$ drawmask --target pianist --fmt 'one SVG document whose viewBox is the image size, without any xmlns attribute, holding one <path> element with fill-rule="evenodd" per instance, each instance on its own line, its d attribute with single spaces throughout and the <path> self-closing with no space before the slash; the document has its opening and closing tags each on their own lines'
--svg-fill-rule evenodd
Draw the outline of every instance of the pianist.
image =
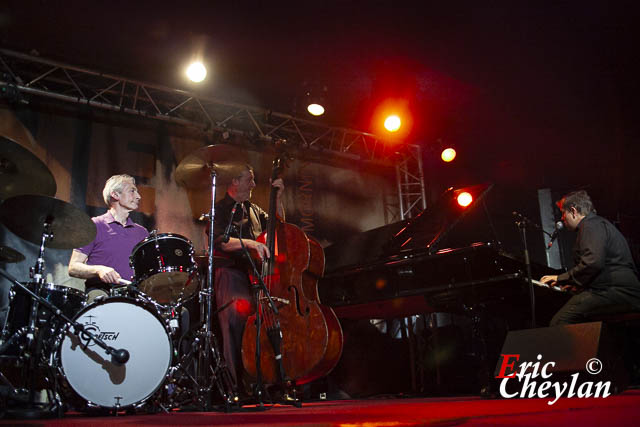
<svg viewBox="0 0 640 427">
<path fill-rule="evenodd" d="M 597 215 L 590 198 L 584 190 L 567 194 L 557 203 L 562 213 L 562 219 L 567 229 L 578 232 L 573 250 L 574 266 L 564 274 L 543 276 L 540 281 L 549 284 L 573 289 L 579 291 L 553 316 L 550 326 L 587 322 L 599 314 L 613 314 L 640 311 L 640 285 L 637 268 L 634 264 L 630 249 L 625 239 L 615 226 L 605 219 Z"/>
</svg>

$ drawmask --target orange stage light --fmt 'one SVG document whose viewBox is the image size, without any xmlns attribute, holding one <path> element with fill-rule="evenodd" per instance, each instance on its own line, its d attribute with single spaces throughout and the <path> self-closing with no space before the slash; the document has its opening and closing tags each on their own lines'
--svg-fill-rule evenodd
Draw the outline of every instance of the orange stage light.
<svg viewBox="0 0 640 427">
<path fill-rule="evenodd" d="M 384 136 L 386 142 L 393 144 L 403 143 L 411 133 L 413 126 L 413 118 L 407 100 L 399 98 L 390 98 L 379 103 L 375 108 L 370 118 L 370 131 L 374 134 Z"/>
<path fill-rule="evenodd" d="M 447 148 L 442 151 L 441 155 L 441 159 L 445 162 L 450 162 L 454 160 L 457 154 L 454 148 Z"/>
<path fill-rule="evenodd" d="M 465 207 L 469 206 L 472 202 L 473 198 L 471 194 L 467 192 L 461 192 L 457 197 L 457 202 L 460 206 Z"/>
</svg>

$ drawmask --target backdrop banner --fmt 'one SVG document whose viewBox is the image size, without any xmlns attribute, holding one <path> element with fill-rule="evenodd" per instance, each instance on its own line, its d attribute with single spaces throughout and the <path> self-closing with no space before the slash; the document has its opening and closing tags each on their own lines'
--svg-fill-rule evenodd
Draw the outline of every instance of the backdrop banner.
<svg viewBox="0 0 640 427">
<path fill-rule="evenodd" d="M 210 192 L 206 190 L 195 191 L 179 186 L 174 179 L 176 167 L 185 156 L 204 146 L 223 142 L 209 136 L 191 135 L 184 129 L 143 118 L 134 118 L 115 113 L 90 110 L 80 106 L 32 105 L 10 106 L 0 103 L 0 129 L 4 136 L 27 148 L 46 164 L 56 180 L 57 190 L 55 197 L 83 210 L 91 217 L 103 214 L 107 208 L 101 196 L 105 181 L 114 174 L 127 173 L 135 177 L 142 199 L 138 211 L 132 213 L 132 219 L 150 230 L 156 229 L 160 233 L 177 233 L 191 240 L 198 255 L 206 251 L 205 223 L 197 219 L 210 208 Z M 324 246 L 349 235 L 383 225 L 388 217 L 384 201 L 396 198 L 392 170 L 383 176 L 379 173 L 298 159 L 294 159 L 284 175 L 286 189 L 284 202 L 288 221 L 300 227 Z M 21 281 L 29 281 L 29 267 L 34 266 L 40 245 L 25 241 L 0 224 L 0 244 L 17 250 L 25 256 L 25 261 L 0 266 Z M 84 281 L 68 277 L 67 266 L 72 250 L 47 248 L 45 253 L 46 281 L 58 285 L 84 289 Z M 251 200 L 268 210 L 269 180 L 274 155 L 261 152 L 255 147 L 248 151 L 249 161 L 255 169 L 257 186 Z M 9 283 L 4 278 L 0 282 L 0 321 L 7 310 Z M 218 187 L 217 198 L 223 197 L 226 189 Z M 43 224 L 28 224 L 39 229 Z"/>
</svg>

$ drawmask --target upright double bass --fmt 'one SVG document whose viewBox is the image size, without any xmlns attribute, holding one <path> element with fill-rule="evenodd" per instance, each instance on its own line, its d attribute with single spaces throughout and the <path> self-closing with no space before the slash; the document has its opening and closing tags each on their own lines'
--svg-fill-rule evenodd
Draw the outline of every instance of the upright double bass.
<svg viewBox="0 0 640 427">
<path fill-rule="evenodd" d="M 324 273 L 325 262 L 323 249 L 317 241 L 307 235 L 297 226 L 283 222 L 276 215 L 276 188 L 271 187 L 267 230 L 257 239 L 267 245 L 271 256 L 262 262 L 261 277 L 276 306 L 277 314 L 270 307 L 263 292 L 258 296 L 257 307 L 262 319 L 259 332 L 260 358 L 256 357 L 257 336 L 256 315 L 249 317 L 245 326 L 242 343 L 242 357 L 245 368 L 252 377 L 257 377 L 258 364 L 264 383 L 277 384 L 284 382 L 300 385 L 326 375 L 335 367 L 342 353 L 343 337 L 341 327 L 333 310 L 320 304 L 317 288 L 317 281 Z M 284 168 L 284 160 L 278 156 L 273 162 L 272 181 L 278 178 Z M 257 278 L 253 277 L 251 282 L 257 282 Z"/>
</svg>

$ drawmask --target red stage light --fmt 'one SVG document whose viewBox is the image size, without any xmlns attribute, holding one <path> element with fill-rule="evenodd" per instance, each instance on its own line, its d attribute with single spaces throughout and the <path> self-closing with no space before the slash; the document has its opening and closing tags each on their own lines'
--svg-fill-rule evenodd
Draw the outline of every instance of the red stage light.
<svg viewBox="0 0 640 427">
<path fill-rule="evenodd" d="M 249 316 L 251 313 L 251 305 L 249 301 L 245 299 L 237 299 L 235 302 L 235 308 L 238 313 L 244 315 Z"/>
<path fill-rule="evenodd" d="M 401 126 L 402 122 L 399 116 L 397 115 L 389 115 L 385 120 L 384 125 L 385 129 L 390 132 L 395 132 L 399 130 Z"/>
<path fill-rule="evenodd" d="M 471 194 L 467 192 L 461 192 L 457 197 L 457 202 L 460 206 L 465 207 L 469 206 L 472 202 L 473 198 Z"/>
</svg>

